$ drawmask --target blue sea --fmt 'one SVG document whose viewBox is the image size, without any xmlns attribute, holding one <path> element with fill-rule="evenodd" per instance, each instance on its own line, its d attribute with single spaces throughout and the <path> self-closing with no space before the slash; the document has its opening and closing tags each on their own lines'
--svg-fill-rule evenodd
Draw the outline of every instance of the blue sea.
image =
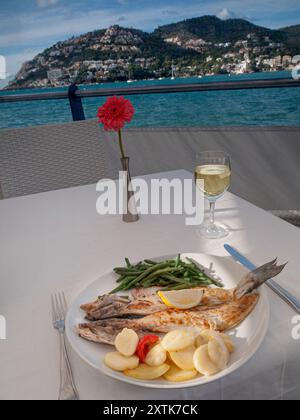
<svg viewBox="0 0 300 420">
<path fill-rule="evenodd" d="M 267 125 L 300 125 L 300 88 L 276 88 L 274 89 L 265 89 L 230 91 L 204 92 L 169 94 L 143 95 L 129 97 L 136 109 L 136 114 L 131 126 L 165 127 L 208 126 Z M 53 100 L 16 103 L 0 104 L 0 128 L 19 127 L 72 121 L 68 100 Z M 101 84 L 93 87 L 104 88 L 126 87 L 144 85 L 157 85 L 193 83 L 202 83 L 233 80 L 290 77 L 290 72 L 275 72 L 230 76 L 206 76 L 201 79 L 195 78 L 169 80 L 141 81 L 130 84 L 122 83 Z M 89 98 L 83 100 L 86 119 L 95 118 L 98 107 L 103 104 L 106 98 Z M 51 91 L 61 91 L 68 88 L 47 88 L 4 92 L 0 92 L 0 94 L 8 95 L 18 93 L 35 93 Z M 81 86 L 80 89 L 88 89 L 90 86 Z"/>
</svg>

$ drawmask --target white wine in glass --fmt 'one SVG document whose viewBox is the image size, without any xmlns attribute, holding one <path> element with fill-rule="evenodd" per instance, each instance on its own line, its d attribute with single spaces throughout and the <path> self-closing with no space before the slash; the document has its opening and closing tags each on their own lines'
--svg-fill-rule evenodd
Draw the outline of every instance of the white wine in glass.
<svg viewBox="0 0 300 420">
<path fill-rule="evenodd" d="M 195 181 L 198 188 L 204 193 L 205 197 L 210 202 L 210 217 L 209 222 L 203 225 L 200 230 L 201 235 L 210 238 L 216 238 L 214 239 L 225 237 L 229 234 L 228 227 L 221 225 L 215 223 L 215 203 L 229 188 L 231 180 L 231 168 L 230 157 L 226 153 L 217 151 L 207 151 L 198 154 L 195 171 Z"/>
</svg>

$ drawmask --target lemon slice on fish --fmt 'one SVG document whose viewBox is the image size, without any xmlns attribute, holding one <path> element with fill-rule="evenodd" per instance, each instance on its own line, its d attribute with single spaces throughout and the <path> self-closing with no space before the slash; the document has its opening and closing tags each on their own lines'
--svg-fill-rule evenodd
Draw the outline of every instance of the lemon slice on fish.
<svg viewBox="0 0 300 420">
<path fill-rule="evenodd" d="M 171 308 L 180 309 L 190 309 L 198 306 L 201 302 L 204 294 L 203 290 L 197 289 L 183 289 L 185 290 L 171 291 L 158 291 L 158 295 L 165 305 Z"/>
</svg>

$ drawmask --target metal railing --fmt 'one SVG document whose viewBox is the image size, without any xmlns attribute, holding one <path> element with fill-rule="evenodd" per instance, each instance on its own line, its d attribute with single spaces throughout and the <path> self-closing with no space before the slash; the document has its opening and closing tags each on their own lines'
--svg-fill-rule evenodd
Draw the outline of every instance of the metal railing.
<svg viewBox="0 0 300 420">
<path fill-rule="evenodd" d="M 130 96 L 134 95 L 165 94 L 195 92 L 222 91 L 258 89 L 283 88 L 289 88 L 300 87 L 300 80 L 295 80 L 291 78 L 277 78 L 273 79 L 265 79 L 253 80 L 213 82 L 203 83 L 203 82 L 187 84 L 143 86 L 108 88 L 101 88 L 85 90 L 80 90 L 74 83 L 65 91 L 38 93 L 34 94 L 18 94 L 0 95 L 0 103 L 8 103 L 29 101 L 52 100 L 57 100 L 68 99 L 70 103 L 73 119 L 75 121 L 84 120 L 85 116 L 82 102 L 82 98 L 87 98 L 104 97 L 116 95 L 123 95 Z"/>
</svg>

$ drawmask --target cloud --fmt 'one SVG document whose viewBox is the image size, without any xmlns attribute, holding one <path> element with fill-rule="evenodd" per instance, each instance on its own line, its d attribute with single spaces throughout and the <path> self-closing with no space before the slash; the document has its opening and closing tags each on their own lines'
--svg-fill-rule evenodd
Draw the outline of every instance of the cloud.
<svg viewBox="0 0 300 420">
<path fill-rule="evenodd" d="M 168 10 L 164 10 L 162 14 L 164 15 L 171 16 L 177 16 L 178 14 L 179 13 L 175 10 L 167 9 Z"/>
<path fill-rule="evenodd" d="M 0 80 L 0 89 L 1 89 L 8 85 L 9 81 L 13 79 L 15 75 L 20 69 L 22 65 L 26 62 L 31 60 L 34 57 L 40 53 L 40 49 L 27 49 L 19 53 L 7 55 L 5 56 L 6 62 L 6 68 L 7 72 L 6 76 L 6 80 Z"/>
<path fill-rule="evenodd" d="M 58 0 L 36 0 L 37 6 L 41 8 L 43 8 L 57 4 L 60 1 Z"/>
<path fill-rule="evenodd" d="M 233 11 L 226 8 L 223 8 L 218 12 L 216 16 L 220 19 L 222 20 L 235 19 L 244 19 L 249 21 L 253 21 L 256 20 L 248 16 L 245 16 L 245 15 L 233 12 Z"/>
<path fill-rule="evenodd" d="M 223 8 L 217 13 L 217 17 L 220 19 L 224 20 L 233 19 L 237 17 L 237 15 L 233 12 L 227 9 L 228 8 Z"/>
<path fill-rule="evenodd" d="M 117 0 L 117 2 L 121 5 L 127 5 L 128 4 L 128 0 Z"/>
<path fill-rule="evenodd" d="M 0 48 L 21 48 L 24 46 L 49 46 L 55 42 L 63 40 L 75 35 L 107 27 L 117 23 L 120 16 L 114 9 L 110 10 L 101 9 L 78 13 L 71 15 L 69 9 L 61 7 L 60 11 L 49 9 L 46 14 L 44 9 L 33 13 L 28 13 L 18 16 L 15 21 L 17 29 L 6 33 L 0 34 Z M 159 22 L 158 16 L 163 16 L 165 11 L 171 9 L 166 7 L 156 8 L 151 7 L 146 9 L 135 9 L 125 14 L 121 14 L 121 21 L 126 21 L 126 25 L 140 28 L 149 29 L 156 27 Z M 193 16 L 197 15 L 192 7 L 190 11 L 187 6 L 186 14 Z"/>
<path fill-rule="evenodd" d="M 7 64 L 7 71 L 9 76 L 15 75 L 19 69 L 20 71 L 21 65 L 30 60 L 34 57 L 40 53 L 40 49 L 25 49 L 25 50 L 19 53 L 8 55 L 5 56 Z"/>
</svg>

